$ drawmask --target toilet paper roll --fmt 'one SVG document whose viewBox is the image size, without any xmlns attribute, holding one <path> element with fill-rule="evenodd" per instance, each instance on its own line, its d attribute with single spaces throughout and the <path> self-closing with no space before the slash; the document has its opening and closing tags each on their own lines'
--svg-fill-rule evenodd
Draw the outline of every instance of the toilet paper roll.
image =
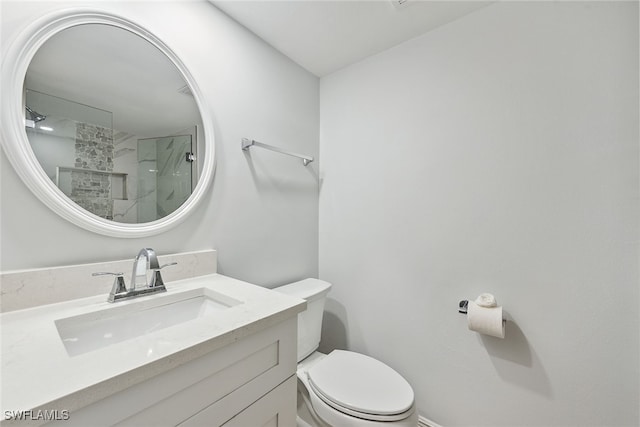
<svg viewBox="0 0 640 427">
<path fill-rule="evenodd" d="M 491 294 L 487 293 L 483 293 L 476 298 L 475 303 L 480 306 L 483 307 L 496 307 L 497 303 L 495 297 Z"/>
<path fill-rule="evenodd" d="M 474 331 L 484 334 L 500 338 L 504 338 L 505 334 L 505 328 L 502 315 L 502 306 L 490 307 L 481 307 L 473 301 L 469 301 L 467 313 L 468 329 Z"/>
</svg>

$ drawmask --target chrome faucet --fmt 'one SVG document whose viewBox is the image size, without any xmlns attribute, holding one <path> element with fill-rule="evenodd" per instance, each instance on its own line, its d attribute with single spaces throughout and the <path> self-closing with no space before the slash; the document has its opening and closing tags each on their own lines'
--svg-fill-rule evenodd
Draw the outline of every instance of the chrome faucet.
<svg viewBox="0 0 640 427">
<path fill-rule="evenodd" d="M 131 283 L 131 289 L 132 291 L 140 288 L 155 287 L 155 273 L 150 282 L 148 281 L 147 274 L 149 270 L 155 271 L 159 272 L 160 269 L 155 251 L 151 248 L 142 248 L 134 260 Z"/>
<path fill-rule="evenodd" d="M 131 283 L 128 290 L 125 284 L 123 273 L 93 273 L 93 276 L 110 275 L 116 276 L 113 286 L 108 298 L 108 302 L 113 302 L 159 292 L 165 292 L 166 288 L 160 272 L 162 268 L 177 264 L 177 262 L 170 263 L 160 266 L 154 250 L 150 248 L 142 248 L 134 260 Z M 148 280 L 148 273 L 151 272 L 150 280 Z"/>
</svg>

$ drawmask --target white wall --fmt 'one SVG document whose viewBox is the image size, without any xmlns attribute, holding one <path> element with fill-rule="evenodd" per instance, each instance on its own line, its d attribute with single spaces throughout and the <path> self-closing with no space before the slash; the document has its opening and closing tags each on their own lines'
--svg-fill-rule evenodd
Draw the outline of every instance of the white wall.
<svg viewBox="0 0 640 427">
<path fill-rule="evenodd" d="M 318 189 L 317 162 L 305 168 L 295 159 L 262 150 L 246 155 L 240 148 L 241 137 L 247 137 L 317 156 L 319 125 L 318 79 L 279 53 L 205 1 L 69 2 L 31 2 L 3 0 L 1 34 L 3 52 L 19 29 L 45 14 L 68 6 L 93 4 L 100 9 L 123 15 L 153 32 L 177 53 L 198 81 L 212 109 L 216 136 L 217 171 L 210 194 L 187 222 L 162 235 L 141 239 L 116 239 L 89 233 L 61 219 L 35 198 L 17 176 L 3 152 L 0 156 L 1 176 L 1 270 L 9 270 L 133 258 L 141 247 L 150 246 L 162 254 L 213 248 L 219 251 L 219 272 L 269 287 L 317 274 L 318 246 Z"/>
<path fill-rule="evenodd" d="M 346 347 L 373 355 L 395 367 L 414 385 L 421 414 L 443 425 L 531 426 L 638 425 L 639 380 L 638 251 L 639 232 L 638 137 L 638 2 L 501 2 L 321 79 L 320 277 L 335 284 L 327 309 L 323 348 Z M 466 317 L 457 313 L 457 302 L 484 292 L 493 292 L 510 316 L 504 341 L 467 331 Z"/>
</svg>

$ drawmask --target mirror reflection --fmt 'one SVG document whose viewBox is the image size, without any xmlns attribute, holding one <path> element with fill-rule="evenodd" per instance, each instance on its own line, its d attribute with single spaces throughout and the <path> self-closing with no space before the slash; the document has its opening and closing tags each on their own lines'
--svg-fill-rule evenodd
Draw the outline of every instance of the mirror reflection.
<svg viewBox="0 0 640 427">
<path fill-rule="evenodd" d="M 186 82 L 174 64 L 158 49 L 140 36 L 121 28 L 103 24 L 84 24 L 63 30 L 46 41 L 33 58 L 26 75 L 24 90 L 25 128 L 31 147 L 43 170 L 63 193 L 81 207 L 102 218 L 125 223 L 146 223 L 165 217 L 177 209 L 189 198 L 198 178 L 198 159 L 202 157 L 201 118 L 196 103 Z"/>
</svg>

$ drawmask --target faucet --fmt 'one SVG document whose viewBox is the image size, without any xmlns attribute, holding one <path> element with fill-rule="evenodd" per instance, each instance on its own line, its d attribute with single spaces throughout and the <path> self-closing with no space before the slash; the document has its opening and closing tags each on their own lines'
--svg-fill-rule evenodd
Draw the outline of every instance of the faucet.
<svg viewBox="0 0 640 427">
<path fill-rule="evenodd" d="M 127 289 L 124 280 L 123 273 L 111 273 L 101 272 L 92 274 L 93 276 L 112 275 L 116 276 L 113 286 L 108 298 L 108 302 L 113 302 L 159 292 L 165 292 L 166 288 L 160 272 L 162 268 L 177 264 L 177 262 L 170 263 L 160 266 L 155 251 L 151 248 L 143 248 L 139 252 L 134 261 L 130 287 Z M 150 280 L 148 280 L 148 273 L 150 270 L 152 274 Z"/>
<path fill-rule="evenodd" d="M 151 270 L 158 273 L 158 278 L 160 269 L 155 251 L 151 248 L 142 248 L 134 260 L 131 283 L 131 290 L 133 291 L 141 287 L 156 287 L 156 275 L 154 274 L 151 278 L 151 282 L 148 281 L 147 272 Z M 161 277 L 160 279 L 161 284 L 163 284 Z"/>
</svg>

